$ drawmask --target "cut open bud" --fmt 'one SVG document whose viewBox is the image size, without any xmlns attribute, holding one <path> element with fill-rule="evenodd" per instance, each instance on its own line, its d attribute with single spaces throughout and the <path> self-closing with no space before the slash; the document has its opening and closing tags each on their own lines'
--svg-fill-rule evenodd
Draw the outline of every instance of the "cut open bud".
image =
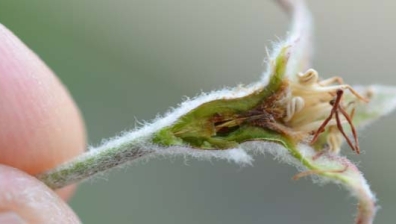
<svg viewBox="0 0 396 224">
<path fill-rule="evenodd" d="M 166 146 L 175 145 L 186 145 L 201 149 L 225 149 L 234 148 L 244 142 L 258 140 L 269 141 L 284 138 L 293 144 L 303 143 L 310 144 L 317 150 L 327 149 L 331 152 L 337 154 L 340 150 L 344 138 L 355 153 L 360 153 L 357 134 L 352 119 L 355 112 L 355 108 L 359 102 L 368 102 L 369 95 L 365 97 L 361 95 L 350 86 L 343 83 L 342 79 L 338 77 L 320 80 L 317 72 L 310 68 L 304 73 L 299 73 L 285 76 L 290 46 L 286 46 L 280 50 L 279 54 L 271 63 L 271 73 L 269 81 L 266 86 L 258 88 L 247 95 L 241 97 L 216 99 L 202 104 L 181 117 L 172 125 L 163 129 L 154 136 L 153 143 Z M 347 89 L 352 94 L 344 94 Z"/>
</svg>

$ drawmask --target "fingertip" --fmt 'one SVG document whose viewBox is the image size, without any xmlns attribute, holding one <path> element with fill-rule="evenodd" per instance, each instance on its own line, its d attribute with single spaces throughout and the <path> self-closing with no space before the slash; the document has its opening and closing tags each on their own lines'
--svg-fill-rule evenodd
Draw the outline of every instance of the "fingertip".
<svg viewBox="0 0 396 224">
<path fill-rule="evenodd" d="M 85 148 L 85 131 L 82 119 L 79 111 L 67 90 L 49 68 L 27 47 L 11 32 L 7 28 L 0 24 L 0 123 L 2 127 L 0 131 L 0 163 L 20 169 L 30 174 L 35 174 L 50 169 L 63 162 L 83 152 Z"/>
<path fill-rule="evenodd" d="M 66 205 L 64 201 L 60 198 L 50 189 L 41 182 L 29 175 L 11 167 L 0 165 L 0 190 L 0 213 L 5 212 L 12 212 L 16 214 L 27 223 L 68 223 L 72 224 L 81 222 L 79 220 L 72 210 Z"/>
</svg>

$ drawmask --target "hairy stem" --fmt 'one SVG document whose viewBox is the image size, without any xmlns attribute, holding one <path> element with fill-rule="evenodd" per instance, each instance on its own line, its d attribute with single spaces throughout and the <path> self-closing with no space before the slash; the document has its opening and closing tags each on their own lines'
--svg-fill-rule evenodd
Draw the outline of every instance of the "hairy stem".
<svg viewBox="0 0 396 224">
<path fill-rule="evenodd" d="M 56 189 L 61 188 L 70 184 L 78 182 L 100 173 L 128 162 L 130 162 L 155 152 L 142 147 L 138 140 L 134 141 L 126 142 L 116 145 L 108 145 L 108 147 L 105 145 L 99 149 L 93 149 L 83 154 L 79 157 L 54 169 L 36 176 L 52 189 Z"/>
</svg>

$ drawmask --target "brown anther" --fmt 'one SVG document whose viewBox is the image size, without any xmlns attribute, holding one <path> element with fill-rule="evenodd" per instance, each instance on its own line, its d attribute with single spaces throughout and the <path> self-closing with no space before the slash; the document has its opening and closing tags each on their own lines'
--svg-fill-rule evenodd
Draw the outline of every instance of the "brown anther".
<svg viewBox="0 0 396 224">
<path fill-rule="evenodd" d="M 357 132 L 353 124 L 352 119 L 352 118 L 354 114 L 354 110 L 352 110 L 352 114 L 350 117 L 348 114 L 342 107 L 339 107 L 339 110 L 343 115 L 346 119 L 348 123 L 350 126 L 353 136 L 353 137 L 355 141 L 355 150 L 357 154 L 360 154 L 360 149 L 358 139 Z M 348 141 L 348 143 L 351 147 L 353 149 L 352 145 L 350 142 L 349 137 L 348 139 L 343 131 L 341 132 Z M 337 121 L 337 126 L 339 122 Z M 338 116 L 338 112 L 336 115 Z M 338 118 L 337 118 L 338 120 L 340 119 Z M 342 129 L 342 126 L 341 127 Z"/>
<path fill-rule="evenodd" d="M 329 103 L 333 106 L 331 111 L 330 114 L 316 131 L 312 140 L 311 143 L 312 144 L 317 140 L 319 136 L 325 129 L 327 125 L 333 117 L 334 114 L 335 116 L 338 130 L 339 130 L 346 140 L 348 144 L 354 152 L 355 150 L 358 155 L 360 153 L 360 149 L 359 147 L 357 133 L 352 121 L 351 116 L 344 110 L 340 104 L 344 92 L 342 89 L 338 89 L 336 93 L 336 98 L 330 101 Z M 353 144 L 351 140 L 346 134 L 343 129 L 341 120 L 339 115 L 339 111 L 344 116 L 351 128 L 355 144 L 356 145 Z"/>
<path fill-rule="evenodd" d="M 343 92 L 342 89 L 341 91 L 337 91 L 337 96 L 333 104 L 332 104 L 333 106 L 332 110 L 331 110 L 330 114 L 325 120 L 322 124 L 317 130 L 312 140 L 311 139 L 311 144 L 313 144 L 318 138 L 320 133 L 322 133 L 325 129 L 325 128 L 332 118 L 333 116 L 337 111 L 339 103 L 340 103 Z M 331 102 L 329 103 L 332 103 L 333 99 Z"/>
</svg>

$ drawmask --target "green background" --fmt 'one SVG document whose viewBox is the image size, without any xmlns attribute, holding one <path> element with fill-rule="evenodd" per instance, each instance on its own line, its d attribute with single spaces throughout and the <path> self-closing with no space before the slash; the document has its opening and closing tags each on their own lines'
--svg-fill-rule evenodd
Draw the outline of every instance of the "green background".
<svg viewBox="0 0 396 224">
<path fill-rule="evenodd" d="M 285 35 L 288 25 L 287 17 L 273 1 L 260 0 L 246 1 L 222 0 L 84 0 L 54 1 L 48 0 L 32 1 L 15 0 L 0 2 L 0 21 L 15 33 L 51 67 L 69 89 L 84 116 L 89 134 L 89 145 L 99 145 L 102 138 L 107 138 L 134 127 L 137 121 L 150 120 L 182 101 L 184 96 L 194 96 L 201 92 L 256 81 L 264 67 L 265 47 Z M 316 186 L 307 178 L 296 182 L 290 179 L 297 171 L 292 167 L 276 162 L 271 155 L 255 157 L 254 166 L 242 167 L 222 161 L 198 161 L 179 158 L 161 158 L 123 168 L 81 184 L 70 204 L 84 223 L 138 223 L 187 224 L 210 223 L 217 224 L 292 223 L 317 224 L 352 223 L 356 201 L 337 185 Z M 391 1 L 352 0 L 348 1 L 312 1 L 308 2 L 316 19 L 316 50 L 314 66 L 324 77 L 340 75 L 350 84 L 366 84 L 375 83 L 396 85 L 395 58 L 396 52 L 395 3 Z M 342 151 L 359 164 L 377 195 L 381 206 L 376 223 L 393 223 L 396 217 L 395 170 L 396 153 L 394 142 L 396 120 L 394 114 L 374 124 L 360 135 L 362 154 L 357 156 L 347 147 Z"/>
</svg>

